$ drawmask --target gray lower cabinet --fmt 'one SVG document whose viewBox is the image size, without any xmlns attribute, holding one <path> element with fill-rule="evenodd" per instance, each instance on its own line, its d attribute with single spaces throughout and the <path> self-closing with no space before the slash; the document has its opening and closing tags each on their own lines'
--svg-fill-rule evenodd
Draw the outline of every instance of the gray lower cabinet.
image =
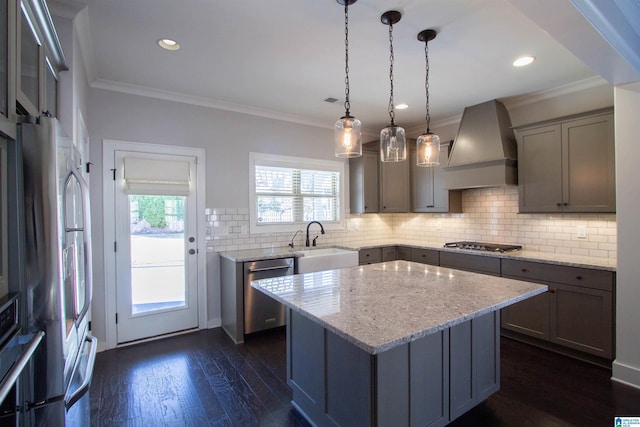
<svg viewBox="0 0 640 427">
<path fill-rule="evenodd" d="M 497 391 L 500 385 L 499 328 L 499 311 L 490 313 L 375 355 L 367 353 L 348 341 L 295 311 L 288 309 L 287 328 L 287 382 L 293 391 L 293 405 L 319 426 L 444 426 Z"/>
<path fill-rule="evenodd" d="M 394 261 L 398 259 L 397 256 L 397 247 L 395 246 L 386 246 L 381 248 L 381 258 L 382 262 L 389 261 Z"/>
<path fill-rule="evenodd" d="M 502 310 L 502 328 L 610 360 L 614 357 L 613 339 L 614 309 L 614 295 L 615 273 L 608 271 L 553 265 L 518 260 L 502 259 L 502 276 L 546 284 L 550 288 L 548 292 L 510 306 Z"/>
<path fill-rule="evenodd" d="M 451 268 L 464 270 L 493 275 L 500 276 L 501 272 L 501 258 L 482 255 L 475 255 L 463 253 L 440 251 L 440 266 Z"/>
<path fill-rule="evenodd" d="M 440 253 L 438 250 L 419 248 L 411 248 L 411 257 L 410 261 L 426 264 L 436 265 L 440 265 Z"/>
<path fill-rule="evenodd" d="M 558 120 L 524 126 L 516 129 L 518 144 L 518 168 L 519 212 L 615 212 L 615 146 L 613 112 L 606 110 Z"/>
<path fill-rule="evenodd" d="M 411 255 L 412 251 L 412 247 L 402 246 L 398 246 L 397 249 L 397 258 L 398 260 L 402 260 L 411 261 L 412 259 Z"/>
<path fill-rule="evenodd" d="M 351 213 L 372 213 L 379 212 L 379 153 L 376 151 L 369 151 L 363 150 L 363 156 L 349 159 L 349 179 L 350 207 Z"/>
<path fill-rule="evenodd" d="M 447 163 L 450 143 L 443 143 L 440 147 L 440 165 L 433 167 L 421 167 L 416 165 L 416 159 L 417 155 L 415 150 L 411 150 L 410 157 L 411 189 L 411 208 L 413 212 L 442 213 L 462 213 L 462 190 L 448 190 L 443 168 Z"/>
<path fill-rule="evenodd" d="M 382 262 L 382 250 L 379 246 L 374 248 L 367 248 L 359 250 L 359 265 L 363 265 L 375 263 Z"/>
</svg>

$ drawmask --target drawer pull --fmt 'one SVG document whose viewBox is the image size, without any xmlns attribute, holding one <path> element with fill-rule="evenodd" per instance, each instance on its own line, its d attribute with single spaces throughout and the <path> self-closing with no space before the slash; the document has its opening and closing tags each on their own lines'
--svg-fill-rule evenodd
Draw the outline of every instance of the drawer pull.
<svg viewBox="0 0 640 427">
<path fill-rule="evenodd" d="M 549 293 L 554 294 L 555 292 L 555 290 L 551 289 L 550 288 Z"/>
<path fill-rule="evenodd" d="M 576 277 L 577 280 L 582 280 L 582 276 L 579 275 L 577 276 Z"/>
<path fill-rule="evenodd" d="M 522 271 L 521 272 L 525 273 L 528 272 L 528 269 L 524 268 L 520 270 Z"/>
</svg>

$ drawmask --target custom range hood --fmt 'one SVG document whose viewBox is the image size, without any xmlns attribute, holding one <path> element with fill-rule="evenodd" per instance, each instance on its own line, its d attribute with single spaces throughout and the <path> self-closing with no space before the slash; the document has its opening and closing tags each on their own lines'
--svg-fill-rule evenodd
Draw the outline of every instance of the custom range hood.
<svg viewBox="0 0 640 427">
<path fill-rule="evenodd" d="M 453 144 L 449 158 L 448 165 L 444 167 L 446 181 L 449 189 L 460 189 L 517 185 L 517 153 L 516 142 L 507 110 L 502 103 L 496 100 L 492 100 L 484 103 L 465 108 L 457 135 Z"/>
</svg>

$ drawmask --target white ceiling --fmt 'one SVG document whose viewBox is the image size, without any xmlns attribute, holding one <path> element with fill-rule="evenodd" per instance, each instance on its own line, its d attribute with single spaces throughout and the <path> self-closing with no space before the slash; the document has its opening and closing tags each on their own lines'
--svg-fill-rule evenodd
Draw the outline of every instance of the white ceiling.
<svg viewBox="0 0 640 427">
<path fill-rule="evenodd" d="M 334 0 L 245 0 L 241 1 L 187 0 L 87 0 L 94 86 L 138 93 L 329 127 L 344 113 L 342 102 L 332 104 L 322 101 L 328 97 L 344 99 L 344 8 Z M 460 115 L 465 107 L 496 98 L 502 99 L 529 94 L 593 78 L 598 75 L 506 0 L 358 0 L 349 10 L 351 113 L 362 121 L 365 129 L 375 132 L 388 124 L 389 70 L 388 27 L 380 23 L 380 15 L 391 8 L 402 12 L 402 20 L 394 26 L 394 100 L 409 103 L 409 109 L 396 112 L 396 122 L 407 128 L 425 126 L 425 73 L 424 44 L 415 38 L 422 29 L 433 28 L 439 33 L 429 45 L 430 73 L 430 109 L 432 122 L 438 123 Z M 183 46 L 179 51 L 165 51 L 156 45 L 159 38 L 173 38 Z M 538 59 L 529 67 L 515 68 L 510 64 L 516 57 L 527 54 Z"/>
</svg>

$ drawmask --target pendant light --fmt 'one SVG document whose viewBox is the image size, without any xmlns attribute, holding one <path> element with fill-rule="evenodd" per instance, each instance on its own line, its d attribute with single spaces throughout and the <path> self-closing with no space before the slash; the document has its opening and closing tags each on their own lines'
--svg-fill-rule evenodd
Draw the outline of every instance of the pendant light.
<svg viewBox="0 0 640 427">
<path fill-rule="evenodd" d="M 394 119 L 393 88 L 393 66 L 394 62 L 393 41 L 393 25 L 400 21 L 401 17 L 401 13 L 397 11 L 387 11 L 381 17 L 381 22 L 389 27 L 390 57 L 390 95 L 388 109 L 391 123 L 380 132 L 380 147 L 381 161 L 386 162 L 397 162 L 406 160 L 407 152 L 406 141 L 404 128 L 396 126 Z"/>
<path fill-rule="evenodd" d="M 358 157 L 362 155 L 361 121 L 350 115 L 349 84 L 348 23 L 348 6 L 356 2 L 358 0 L 336 0 L 339 4 L 344 5 L 345 25 L 345 100 L 344 104 L 345 110 L 345 115 L 336 122 L 334 128 L 334 144 L 336 157 L 349 158 Z"/>
<path fill-rule="evenodd" d="M 432 40 L 436 37 L 436 30 L 428 29 L 420 32 L 417 36 L 418 40 L 425 43 L 425 54 L 426 68 L 425 77 L 426 105 L 426 132 L 420 135 L 417 139 L 416 145 L 417 151 L 417 166 L 428 167 L 439 165 L 439 158 L 440 140 L 439 136 L 431 132 L 429 126 L 430 121 L 429 106 L 429 70 L 428 47 L 428 42 Z"/>
</svg>

